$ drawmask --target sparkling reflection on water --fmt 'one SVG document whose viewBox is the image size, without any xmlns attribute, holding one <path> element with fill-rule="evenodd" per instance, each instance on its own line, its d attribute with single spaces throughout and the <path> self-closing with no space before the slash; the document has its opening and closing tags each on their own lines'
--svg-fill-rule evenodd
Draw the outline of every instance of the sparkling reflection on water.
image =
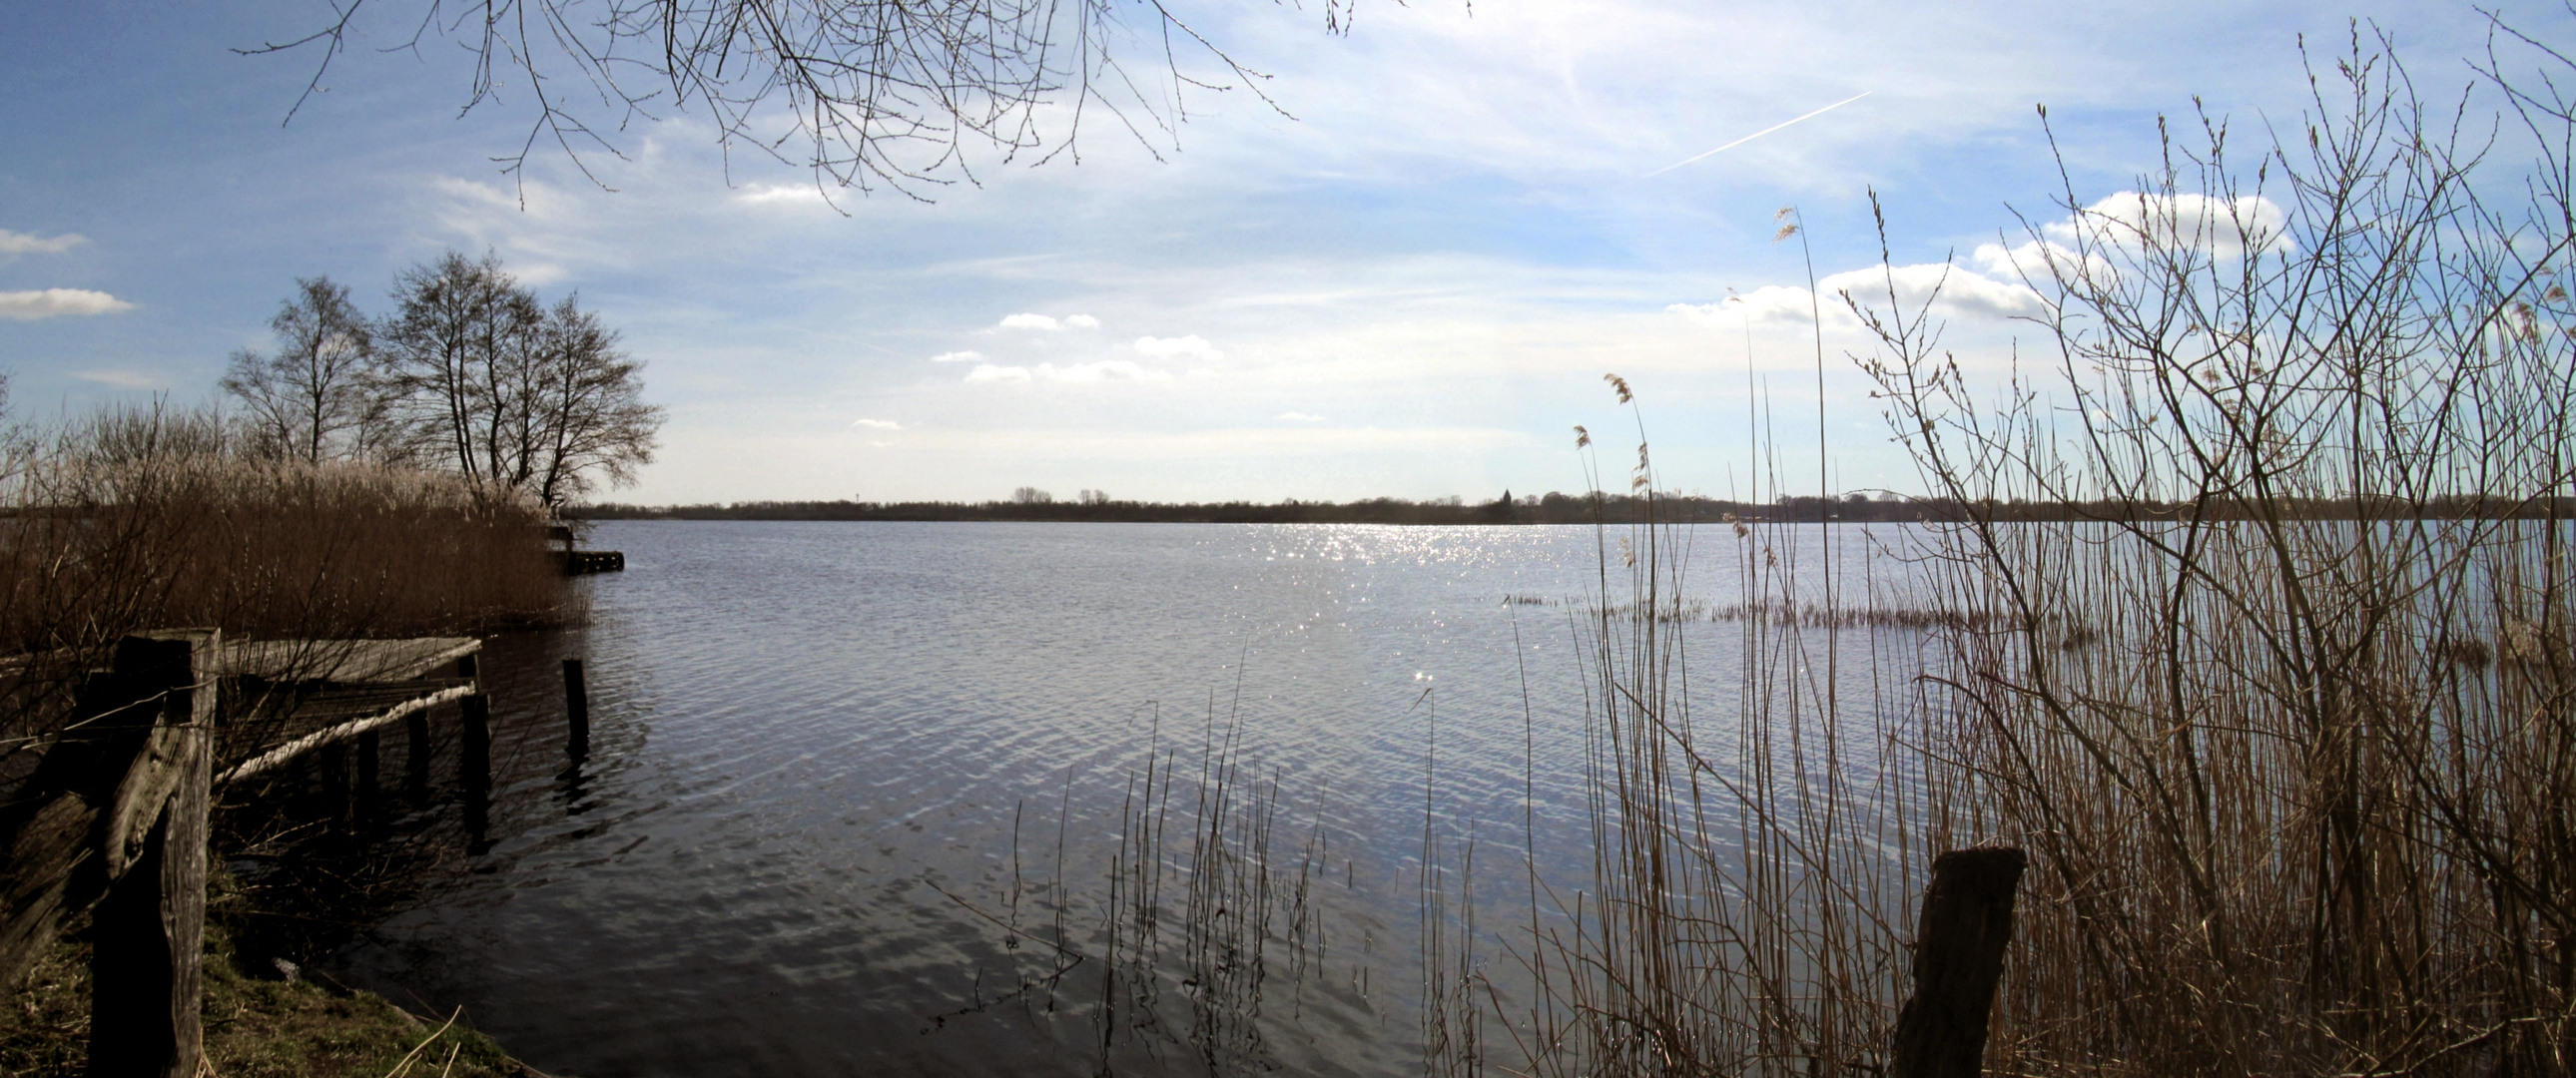
<svg viewBox="0 0 2576 1078">
<path fill-rule="evenodd" d="M 584 631 L 496 639 L 484 663 L 495 698 L 497 785 L 489 850 L 335 957 L 342 978 L 441 1016 L 454 1007 L 540 1069 L 574 1075 L 934 1073 L 1091 1074 L 1101 1066 L 1096 962 L 1012 996 L 1047 971 L 1058 878 L 1068 948 L 1094 951 L 1123 801 L 1154 737 L 1190 767 L 1209 728 L 1237 720 L 1249 769 L 1279 781 L 1280 830 L 1300 842 L 1319 818 L 1328 857 L 1313 898 L 1325 938 L 1313 962 L 1271 969 L 1254 1063 L 1298 1073 L 1397 1073 L 1417 1069 L 1417 877 L 1426 806 L 1453 832 L 1472 820 L 1517 870 L 1524 789 L 1533 788 L 1542 871 L 1572 880 L 1589 864 L 1580 787 L 1582 688 L 1569 616 L 1601 583 L 1603 540 L 1590 528 L 724 522 L 607 522 L 591 542 L 627 554 L 627 572 L 594 580 L 595 619 Z M 1209 1070 L 1181 1029 L 1117 1039 L 1107 1057 L 1121 1074 Z M 589 759 L 566 769 L 556 659 L 587 659 L 593 727 Z M 1693 627 L 1695 693 L 1723 695 L 1727 625 Z M 1722 563 L 1693 594 L 1734 602 Z M 1438 770 L 1426 799 L 1426 763 L 1436 734 Z"/>
</svg>

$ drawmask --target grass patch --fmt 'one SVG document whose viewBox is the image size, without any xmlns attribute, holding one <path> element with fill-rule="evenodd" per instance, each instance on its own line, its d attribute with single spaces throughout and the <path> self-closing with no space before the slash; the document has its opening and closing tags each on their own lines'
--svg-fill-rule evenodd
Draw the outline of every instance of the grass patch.
<svg viewBox="0 0 2576 1078">
<path fill-rule="evenodd" d="M 338 993 L 311 982 L 260 979 L 241 971 L 224 931 L 209 924 L 202 1009 L 207 1072 L 222 1078 L 377 1078 L 396 1075 L 453 1078 L 516 1078 L 537 1073 L 509 1057 L 494 1041 L 470 1029 L 462 1016 L 447 1028 L 408 1013 L 370 992 Z M 76 934 L 66 937 L 39 960 L 0 1016 L 0 1074 L 16 1078 L 80 1078 L 86 1066 L 90 999 L 88 943 Z"/>
</svg>

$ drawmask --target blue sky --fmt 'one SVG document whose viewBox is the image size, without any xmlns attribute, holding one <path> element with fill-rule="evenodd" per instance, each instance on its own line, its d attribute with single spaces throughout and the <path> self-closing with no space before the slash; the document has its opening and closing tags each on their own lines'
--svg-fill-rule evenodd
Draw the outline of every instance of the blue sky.
<svg viewBox="0 0 2576 1078">
<path fill-rule="evenodd" d="M 615 499 L 655 503 L 787 498 L 990 499 L 1021 485 L 1163 500 L 1469 496 L 1582 488 L 1570 427 L 1633 430 L 1599 377 L 1614 370 L 1635 384 L 1664 483 L 1721 495 L 1815 486 L 1818 395 L 1799 244 L 1772 242 L 1775 210 L 1798 206 L 1822 277 L 1879 263 L 1866 192 L 1885 200 L 1894 264 L 1931 264 L 2021 235 L 2014 211 L 2044 224 L 2064 183 L 2086 202 L 2129 188 L 2156 163 L 2155 116 L 2189 114 L 2195 96 L 2244 132 L 2295 121 L 2306 101 L 2297 38 L 2330 58 L 2356 16 L 2386 28 L 2427 90 L 2465 87 L 2486 23 L 2469 4 L 1656 4 L 1361 0 L 1353 33 L 1326 35 L 1321 11 L 1243 0 L 1174 7 L 1269 79 L 1275 110 L 1240 92 L 1191 94 L 1188 122 L 1148 145 L 1101 124 L 1086 130 L 1079 164 L 978 161 L 979 184 L 943 188 L 930 205 L 891 195 L 820 197 L 806 171 L 718 148 L 704 116 L 681 113 L 618 135 L 625 158 L 587 156 L 605 191 L 557 153 L 510 177 L 489 159 L 515 149 L 527 118 L 512 98 L 460 117 L 469 70 L 451 45 L 391 53 L 417 3 L 370 7 L 359 41 L 289 124 L 314 55 L 242 57 L 230 50 L 301 35 L 329 15 L 318 1 L 189 5 L 115 1 L 17 9 L 0 44 L 0 357 L 19 418 L 42 419 L 124 399 L 207 400 L 230 350 L 268 345 L 265 323 L 298 276 L 330 274 L 377 312 L 397 271 L 447 250 L 490 251 L 548 299 L 576 290 L 647 364 L 647 398 L 669 409 L 659 461 Z M 1834 490 L 1920 488 L 1844 354 L 1866 344 L 1829 318 L 1823 416 Z M 2003 290 L 1946 310 L 1960 351 L 1992 365 L 2031 334 Z M 1675 162 L 1862 92 L 1851 104 L 1676 169 Z M 2513 2 L 2508 19 L 2564 40 L 2566 12 Z M 1761 315 L 1700 313 L 1732 289 Z M 2032 109 L 2049 105 L 2065 178 Z"/>
</svg>

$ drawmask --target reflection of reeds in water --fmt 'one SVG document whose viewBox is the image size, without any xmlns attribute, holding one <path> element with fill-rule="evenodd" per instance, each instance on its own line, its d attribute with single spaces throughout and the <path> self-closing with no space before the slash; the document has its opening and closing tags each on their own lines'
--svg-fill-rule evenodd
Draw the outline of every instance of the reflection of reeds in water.
<svg viewBox="0 0 2576 1078">
<path fill-rule="evenodd" d="M 1300 828 L 1283 811 L 1283 775 L 1247 759 L 1241 713 L 1231 707 L 1221 720 L 1212 702 L 1194 757 L 1163 734 L 1158 706 L 1152 707 L 1145 759 L 1128 778 L 1105 885 L 1094 897 L 1097 929 L 1082 939 L 1067 935 L 1080 901 L 1062 876 L 1064 803 L 1060 805 L 1054 881 L 1036 890 L 1051 922 L 1050 940 L 1020 927 L 1023 885 L 1016 830 L 1007 914 L 975 913 L 1007 929 L 1005 945 L 1016 954 L 1024 937 L 1049 951 L 1028 971 L 1014 958 L 1011 987 L 944 1018 L 1005 1002 L 1042 999 L 1049 1012 L 1066 1002 L 1089 1012 L 1100 1074 L 1115 1073 L 1183 1052 L 1208 1073 L 1268 1072 L 1280 1069 L 1266 1026 L 1299 1018 L 1310 991 L 1365 1001 L 1372 985 L 1365 957 L 1347 964 L 1348 985 L 1327 984 L 1330 947 L 1316 892 L 1327 883 L 1330 845 L 1319 811 Z"/>
</svg>

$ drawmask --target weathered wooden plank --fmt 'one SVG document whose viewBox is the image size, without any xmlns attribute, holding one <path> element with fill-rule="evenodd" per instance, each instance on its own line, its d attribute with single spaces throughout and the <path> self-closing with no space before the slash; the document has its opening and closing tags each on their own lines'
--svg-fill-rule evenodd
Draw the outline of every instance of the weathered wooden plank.
<svg viewBox="0 0 2576 1078">
<path fill-rule="evenodd" d="M 216 717 L 217 631 L 169 630 L 124 639 L 117 650 L 118 681 L 160 698 L 160 712 L 146 744 L 100 814 L 101 865 L 110 882 L 93 918 L 92 999 L 88 1073 L 96 1078 L 193 1078 L 200 1070 L 202 1039 L 200 1012 L 211 733 Z"/>
<path fill-rule="evenodd" d="M 471 637 L 429 637 L 373 640 L 324 640 L 282 639 L 238 642 L 225 648 L 222 671 L 226 676 L 255 677 L 274 682 L 319 681 L 349 683 L 396 681 L 427 677 L 439 668 L 469 657 L 481 650 L 482 640 Z"/>
<path fill-rule="evenodd" d="M 2018 881 L 2027 862 L 2022 851 L 2008 847 L 1948 851 L 1935 858 L 1918 925 L 1914 961 L 1914 991 L 1899 1017 L 1887 1071 L 1890 1078 L 1978 1078 L 1993 1002 L 2012 928 L 2012 915 Z"/>
</svg>

